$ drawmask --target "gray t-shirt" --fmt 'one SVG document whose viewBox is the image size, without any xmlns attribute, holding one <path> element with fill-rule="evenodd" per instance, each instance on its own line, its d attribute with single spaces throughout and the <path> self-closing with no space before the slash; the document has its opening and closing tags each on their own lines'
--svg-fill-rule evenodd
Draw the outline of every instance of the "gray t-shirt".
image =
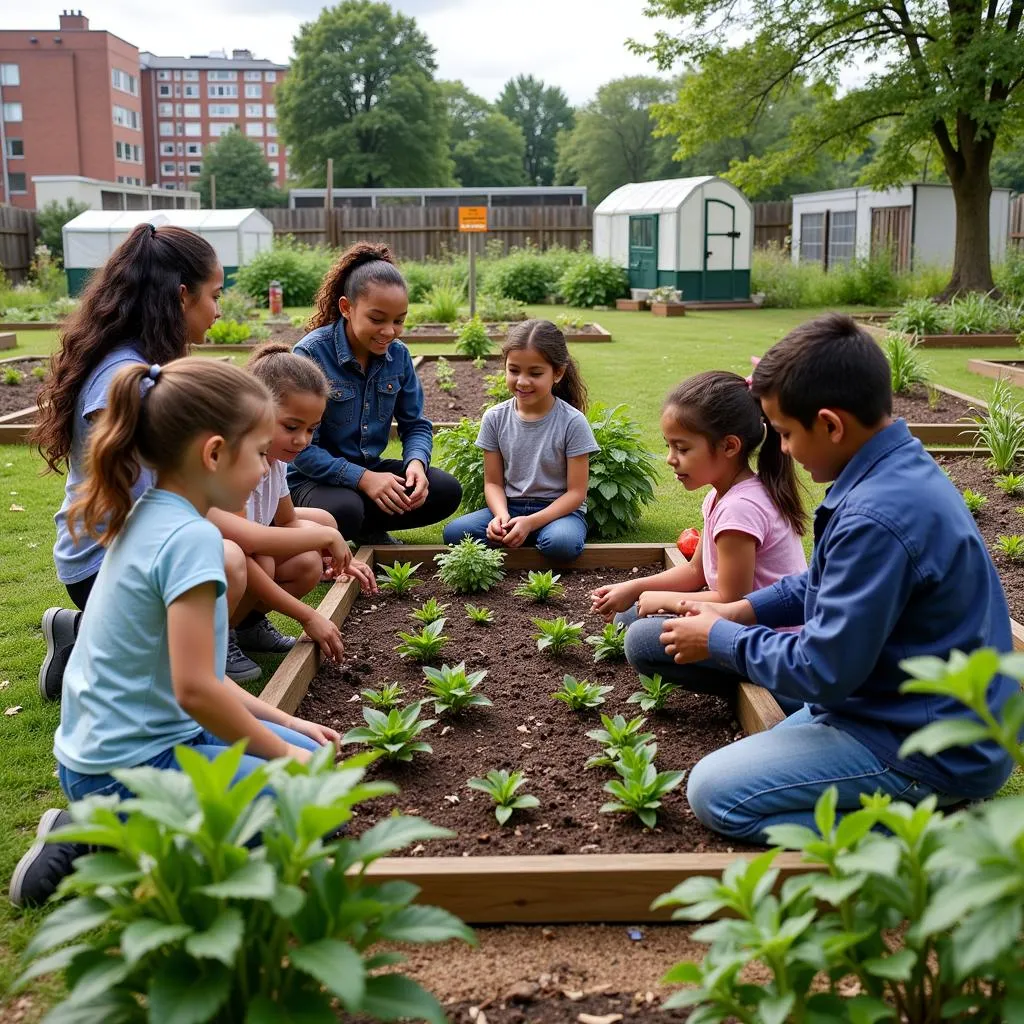
<svg viewBox="0 0 1024 1024">
<path fill-rule="evenodd" d="M 505 494 L 510 499 L 554 500 L 565 493 L 567 486 L 567 459 L 600 451 L 586 417 L 562 399 L 556 398 L 554 406 L 546 416 L 538 420 L 524 420 L 515 409 L 515 399 L 509 399 L 490 408 L 484 414 L 476 443 L 483 450 L 500 452 L 503 460 Z"/>
</svg>

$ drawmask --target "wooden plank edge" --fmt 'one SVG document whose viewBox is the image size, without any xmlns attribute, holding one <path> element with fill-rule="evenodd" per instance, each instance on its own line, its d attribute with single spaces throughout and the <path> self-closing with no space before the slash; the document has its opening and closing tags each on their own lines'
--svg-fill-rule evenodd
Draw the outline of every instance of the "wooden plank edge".
<svg viewBox="0 0 1024 1024">
<path fill-rule="evenodd" d="M 940 384 L 927 382 L 926 386 L 946 395 L 971 404 L 975 406 L 981 412 L 988 412 L 988 403 L 974 396 Z"/>
<path fill-rule="evenodd" d="M 31 423 L 19 424 L 8 424 L 0 424 L 0 444 L 28 444 L 31 433 L 36 425 Z"/>
<path fill-rule="evenodd" d="M 1014 651 L 1024 651 L 1024 625 L 1011 618 L 1011 630 L 1013 641 Z"/>
<path fill-rule="evenodd" d="M 607 544 L 597 543 L 586 545 L 580 557 L 573 561 L 560 562 L 546 558 L 534 548 L 520 548 L 506 552 L 505 568 L 510 570 L 544 568 L 579 569 L 602 568 L 627 569 L 646 562 L 663 562 L 665 545 L 653 543 Z M 440 545 L 374 545 L 374 562 L 410 561 L 432 564 L 435 555 L 449 550 L 448 546 Z"/>
<path fill-rule="evenodd" d="M 931 423 L 925 424 L 907 423 L 910 433 L 923 443 L 927 445 L 955 445 L 960 444 L 971 445 L 976 441 L 978 434 L 978 425 L 963 423 Z"/>
<path fill-rule="evenodd" d="M 5 332 L 0 334 L 0 350 L 10 350 L 17 347 L 17 337 L 15 332 Z"/>
<path fill-rule="evenodd" d="M 33 405 L 17 410 L 11 412 L 0 416 L 0 424 L 16 422 L 25 416 L 36 412 L 38 407 L 35 403 Z"/>
</svg>

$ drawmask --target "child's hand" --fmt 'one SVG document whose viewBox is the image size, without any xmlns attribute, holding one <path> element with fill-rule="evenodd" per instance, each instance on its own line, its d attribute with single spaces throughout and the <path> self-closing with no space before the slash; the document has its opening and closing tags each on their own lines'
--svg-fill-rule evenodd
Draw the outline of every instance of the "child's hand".
<svg viewBox="0 0 1024 1024">
<path fill-rule="evenodd" d="M 664 591 L 648 591 L 641 594 L 638 603 L 638 616 L 645 617 L 661 614 L 671 614 L 675 615 L 682 614 L 681 601 L 679 596 Z"/>
<path fill-rule="evenodd" d="M 615 614 L 626 611 L 635 601 L 635 591 L 633 582 L 622 582 L 615 584 L 602 586 L 592 591 L 592 610 L 606 621 L 611 621 Z"/>
<path fill-rule="evenodd" d="M 507 528 L 510 518 L 506 512 L 505 514 L 493 517 L 488 524 L 486 531 L 486 535 L 488 539 L 495 543 L 504 543 Z"/>
<path fill-rule="evenodd" d="M 338 747 L 341 738 L 338 732 L 328 727 L 293 716 L 286 724 L 288 728 L 309 738 L 322 745 L 331 743 Z"/>
<path fill-rule="evenodd" d="M 363 594 L 370 595 L 378 593 L 378 587 L 374 573 L 367 564 L 353 559 L 343 574 L 358 581 Z"/>
<path fill-rule="evenodd" d="M 312 759 L 312 752 L 304 748 L 295 745 L 287 744 L 287 756 L 301 764 L 306 764 Z"/>
<path fill-rule="evenodd" d="M 312 640 L 318 644 L 323 654 L 327 659 L 335 662 L 340 661 L 344 653 L 344 646 L 340 631 L 330 619 L 318 612 L 312 610 L 309 618 L 303 624 L 306 635 Z"/>
<path fill-rule="evenodd" d="M 332 570 L 334 579 L 343 574 L 347 569 L 352 560 L 352 553 L 347 542 L 340 532 L 334 530 L 331 541 L 325 551 L 331 559 Z"/>
<path fill-rule="evenodd" d="M 722 616 L 718 614 L 713 604 L 705 602 L 682 602 L 681 610 L 683 617 L 666 620 L 659 638 L 667 654 L 678 664 L 686 664 L 704 660 L 709 657 L 709 635 L 712 627 Z"/>
<path fill-rule="evenodd" d="M 522 546 L 532 531 L 527 516 L 517 516 L 507 520 L 504 536 L 500 539 L 504 546 L 515 549 Z"/>
</svg>

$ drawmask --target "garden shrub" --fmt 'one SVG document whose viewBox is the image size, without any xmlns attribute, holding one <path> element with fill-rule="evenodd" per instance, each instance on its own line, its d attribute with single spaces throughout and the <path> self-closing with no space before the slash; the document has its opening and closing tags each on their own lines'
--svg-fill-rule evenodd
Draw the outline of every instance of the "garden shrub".
<svg viewBox="0 0 1024 1024">
<path fill-rule="evenodd" d="M 993 268 L 995 284 L 1006 299 L 1014 300 L 1019 302 L 1024 301 L 1024 248 L 1012 246 L 1007 249 L 1006 257 L 1003 263 Z"/>
<path fill-rule="evenodd" d="M 625 269 L 614 265 L 611 261 L 592 256 L 585 256 L 574 261 L 558 281 L 558 293 L 570 305 L 581 307 L 613 304 L 617 298 L 627 295 L 629 290 L 628 275 Z"/>
<path fill-rule="evenodd" d="M 248 341 L 252 333 L 250 325 L 232 320 L 223 318 L 216 321 L 207 331 L 206 338 L 210 343 L 219 344 L 240 344 Z"/>
<path fill-rule="evenodd" d="M 941 307 L 929 298 L 919 298 L 907 300 L 889 321 L 888 326 L 893 331 L 917 335 L 929 335 L 942 333 L 944 315 Z"/>
<path fill-rule="evenodd" d="M 427 264 L 418 262 L 409 262 L 401 264 L 400 269 L 406 283 L 410 303 L 418 303 L 426 301 L 427 294 L 433 286 L 434 282 L 433 275 L 430 268 Z"/>
<path fill-rule="evenodd" d="M 477 314 L 482 320 L 490 322 L 512 322 L 526 319 L 526 311 L 524 306 L 519 300 L 507 298 L 501 295 L 490 293 L 477 295 Z"/>
<path fill-rule="evenodd" d="M 34 286 L 38 289 L 51 301 L 67 296 L 67 282 L 65 274 L 58 259 L 54 255 L 46 244 L 39 244 L 35 248 L 29 271 L 29 276 Z"/>
<path fill-rule="evenodd" d="M 427 306 L 422 312 L 425 322 L 434 322 L 447 324 L 456 322 L 459 318 L 460 308 L 464 296 L 462 290 L 452 282 L 435 285 L 427 295 Z"/>
<path fill-rule="evenodd" d="M 312 304 L 322 280 L 331 266 L 333 255 L 329 250 L 296 243 L 291 236 L 276 238 L 272 248 L 258 254 L 247 264 L 239 268 L 235 285 L 250 296 L 260 306 L 267 307 L 269 284 L 273 279 L 282 285 L 284 303 L 288 306 L 303 306 Z"/>
<path fill-rule="evenodd" d="M 459 330 L 455 349 L 457 353 L 469 356 L 475 359 L 487 356 L 493 348 L 493 344 L 480 317 L 476 316 L 463 325 Z"/>
<path fill-rule="evenodd" d="M 462 486 L 462 502 L 460 508 L 466 512 L 484 507 L 484 476 L 483 453 L 476 443 L 480 425 L 478 421 L 462 418 L 456 426 L 440 431 L 435 437 L 436 464 L 453 474 Z"/>
<path fill-rule="evenodd" d="M 52 199 L 36 212 L 36 221 L 40 242 L 49 249 L 58 265 L 63 266 L 63 226 L 90 208 L 88 204 L 72 198 L 68 198 L 62 203 Z"/>
<path fill-rule="evenodd" d="M 41 975 L 63 970 L 68 995 L 49 1015 L 50 1020 L 128 1022 L 150 1020 L 263 1024 L 287 1020 L 334 1021 L 336 1000 L 346 1013 L 378 1019 L 416 1018 L 443 1024 L 447 1017 L 435 998 L 392 967 L 405 958 L 396 952 L 380 953 L 379 944 L 474 940 L 468 928 L 443 909 L 412 904 L 418 887 L 401 881 L 377 882 L 365 874 L 371 863 L 414 842 L 454 835 L 420 818 L 384 815 L 358 838 L 332 838 L 368 800 L 398 792 L 392 783 L 363 778 L 373 755 L 359 755 L 335 767 L 333 745 L 323 746 L 304 767 L 293 761 L 265 763 L 245 779 L 232 783 L 246 745 L 238 742 L 211 763 L 188 747 L 176 748 L 182 772 L 137 768 L 115 773 L 139 799 L 120 802 L 114 797 L 90 797 L 71 806 L 73 821 L 61 838 L 94 845 L 102 850 L 79 859 L 61 891 L 75 897 L 50 913 L 27 946 L 20 986 Z M 246 845 L 260 833 L 261 846 Z M 260 795 L 269 786 L 276 796 Z"/>
<path fill-rule="evenodd" d="M 545 258 L 543 254 L 532 248 L 519 249 L 514 248 L 506 258 L 496 261 L 486 272 L 486 290 L 528 304 L 543 303 L 555 290 L 557 280 L 553 263 Z"/>
<path fill-rule="evenodd" d="M 238 287 L 234 286 L 225 290 L 221 295 L 219 302 L 221 317 L 226 320 L 233 320 L 239 322 L 243 322 L 256 312 L 256 304 L 250 295 Z"/>
</svg>

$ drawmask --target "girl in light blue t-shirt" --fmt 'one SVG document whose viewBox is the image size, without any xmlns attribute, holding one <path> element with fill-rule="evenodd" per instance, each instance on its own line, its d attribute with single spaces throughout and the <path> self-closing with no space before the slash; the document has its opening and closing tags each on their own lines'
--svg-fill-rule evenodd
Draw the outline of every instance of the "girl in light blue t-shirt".
<svg viewBox="0 0 1024 1024">
<path fill-rule="evenodd" d="M 319 746 L 340 741 L 336 731 L 289 715 L 251 695 L 225 676 L 228 619 L 223 545 L 219 530 L 205 518 L 211 507 L 241 507 L 267 469 L 266 455 L 275 427 L 270 393 L 256 378 L 233 365 L 187 357 L 163 367 L 133 363 L 118 371 L 109 389 L 107 406 L 90 434 L 88 476 L 66 514 L 72 537 L 100 537 L 105 550 L 65 673 L 60 724 L 53 743 L 61 786 L 70 801 L 97 794 L 129 795 L 112 774 L 119 769 L 145 765 L 163 769 L 178 769 L 174 747 L 185 744 L 211 760 L 240 739 L 248 743 L 238 774 L 245 776 L 266 760 L 285 756 L 306 762 Z M 17 905 L 45 901 L 82 851 L 76 844 L 41 842 L 68 814 L 55 809 L 44 814 L 38 841 L 17 866 L 9 894 Z M 156 483 L 132 506 L 133 468 L 142 462 L 153 469 Z"/>
</svg>

